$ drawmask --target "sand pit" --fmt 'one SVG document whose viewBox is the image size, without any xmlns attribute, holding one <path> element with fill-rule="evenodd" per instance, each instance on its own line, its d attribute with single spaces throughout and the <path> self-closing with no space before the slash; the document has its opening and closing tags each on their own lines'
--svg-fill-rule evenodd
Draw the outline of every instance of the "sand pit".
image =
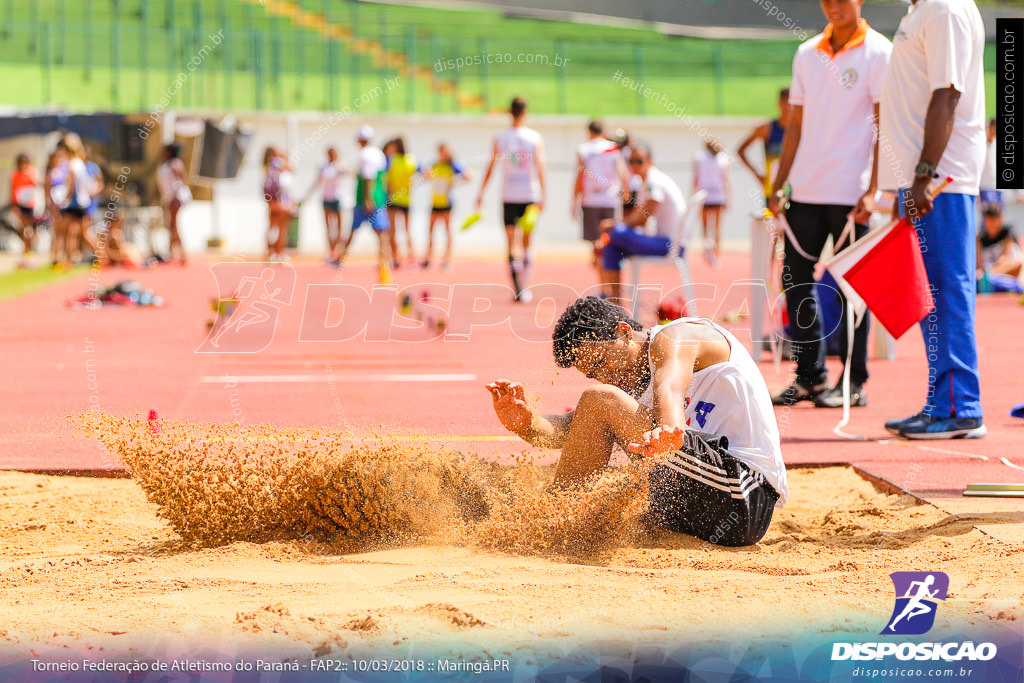
<svg viewBox="0 0 1024 683">
<path fill-rule="evenodd" d="M 938 627 L 1004 624 L 1019 631 L 1024 615 L 1024 547 L 1008 545 L 975 530 L 971 518 L 954 517 L 909 498 L 883 494 L 846 467 L 790 471 L 791 503 L 777 513 L 766 538 L 754 548 L 726 549 L 671 533 L 651 533 L 631 522 L 636 510 L 624 472 L 605 477 L 600 496 L 587 499 L 568 516 L 551 516 L 533 495 L 551 471 L 527 466 L 497 471 L 447 451 L 429 465 L 427 451 L 408 451 L 416 476 L 399 478 L 386 444 L 356 449 L 355 458 L 379 457 L 377 468 L 355 469 L 355 461 L 287 469 L 274 464 L 276 442 L 264 441 L 261 467 L 197 460 L 198 441 L 174 455 L 190 466 L 145 474 L 142 459 L 132 465 L 141 480 L 73 478 L 0 472 L 0 601 L 9 606 L 0 635 L 4 653 L 46 653 L 58 648 L 109 653 L 151 653 L 160 648 L 239 648 L 307 657 L 386 649 L 394 654 L 433 649 L 458 656 L 557 655 L 584 646 L 605 652 L 611 648 L 756 637 L 783 640 L 815 634 L 878 633 L 892 607 L 891 571 L 934 569 L 950 575 L 950 596 L 938 614 Z M 294 498 L 283 501 L 274 486 L 303 472 L 306 493 L 336 476 L 366 488 L 370 470 L 387 492 L 364 490 L 362 496 L 380 503 L 376 514 L 401 528 L 399 533 L 384 533 L 367 514 L 355 515 Z M 148 500 L 140 481 L 152 497 L 191 468 L 192 483 L 221 481 L 213 493 L 171 510 Z M 124 423 L 122 434 L 147 439 L 136 424 Z M 236 434 L 222 434 L 238 453 L 244 442 Z M 219 493 L 233 490 L 239 502 L 233 509 Z M 424 490 L 426 508 L 405 494 Z M 603 522 L 586 526 L 586 515 L 595 515 Z"/>
</svg>

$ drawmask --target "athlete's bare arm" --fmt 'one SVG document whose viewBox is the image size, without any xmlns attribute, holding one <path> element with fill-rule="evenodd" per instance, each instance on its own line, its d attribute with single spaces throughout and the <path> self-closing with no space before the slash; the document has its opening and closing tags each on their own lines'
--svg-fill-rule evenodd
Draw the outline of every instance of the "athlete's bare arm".
<svg viewBox="0 0 1024 683">
<path fill-rule="evenodd" d="M 320 171 L 315 180 L 307 192 L 303 196 L 300 203 L 305 203 L 313 196 L 316 191 L 324 185 L 324 174 Z"/>
<path fill-rule="evenodd" d="M 660 204 L 657 200 L 649 199 L 641 206 L 637 206 L 625 217 L 623 222 L 627 225 L 634 227 L 642 227 L 646 225 L 648 218 L 656 213 Z"/>
<path fill-rule="evenodd" d="M 742 163 L 751 171 L 762 185 L 766 179 L 750 162 L 745 153 L 749 146 L 758 140 L 763 142 L 767 141 L 770 131 L 770 123 L 766 123 L 755 128 L 741 144 L 737 151 L 737 155 Z"/>
<path fill-rule="evenodd" d="M 498 143 L 496 139 L 493 144 L 492 152 L 490 160 L 482 180 L 476 204 L 478 212 L 482 204 L 484 193 L 493 171 L 499 150 L 498 149 Z"/>
<path fill-rule="evenodd" d="M 495 412 L 504 427 L 532 445 L 543 448 L 558 449 L 562 448 L 572 422 L 573 412 L 556 415 L 540 415 L 531 410 L 526 399 L 524 387 L 520 384 L 502 378 L 485 386 L 491 394 Z"/>
<path fill-rule="evenodd" d="M 778 213 L 780 203 L 778 194 L 786 183 L 801 140 L 802 128 L 802 105 L 795 105 L 791 106 L 783 142 L 783 147 L 768 203 L 769 210 L 774 214 Z"/>
<path fill-rule="evenodd" d="M 629 444 L 629 451 L 640 455 L 651 456 L 675 451 L 682 447 L 684 432 L 686 428 L 683 401 L 695 371 L 728 360 L 730 353 L 729 341 L 712 327 L 697 323 L 691 324 L 687 323 L 672 326 L 659 333 L 651 344 L 650 355 L 654 369 L 652 378 L 654 401 L 654 428 L 643 435 L 641 443 Z"/>
<path fill-rule="evenodd" d="M 867 224 L 874 209 L 874 197 L 877 191 L 878 183 L 878 169 L 879 137 L 877 133 L 879 129 L 879 119 L 880 105 L 875 102 L 873 110 L 873 129 L 876 133 L 873 150 L 872 172 L 868 188 L 859 200 L 853 211 L 853 218 L 856 223 Z"/>
</svg>

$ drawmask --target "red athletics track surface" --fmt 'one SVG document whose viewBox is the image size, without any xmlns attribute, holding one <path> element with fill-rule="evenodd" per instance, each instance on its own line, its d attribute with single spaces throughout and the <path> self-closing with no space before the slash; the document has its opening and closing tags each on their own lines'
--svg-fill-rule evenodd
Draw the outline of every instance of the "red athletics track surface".
<svg viewBox="0 0 1024 683">
<path fill-rule="evenodd" d="M 308 332 L 315 321 L 364 321 L 371 307 L 363 291 L 377 281 L 376 269 L 368 262 L 354 262 L 337 277 L 333 268 L 309 261 L 294 264 L 296 278 L 292 303 L 281 305 L 272 343 L 259 353 L 195 353 L 205 339 L 210 299 L 218 293 L 210 259 L 196 258 L 188 266 L 136 271 L 107 269 L 97 278 L 101 287 L 122 279 L 137 279 L 167 299 L 164 308 L 69 310 L 63 302 L 86 291 L 89 275 L 0 304 L 0 340 L 6 356 L 4 406 L 0 414 L 0 468 L 34 470 L 90 470 L 122 467 L 96 444 L 73 433 L 63 416 L 97 406 L 116 413 L 142 415 L 155 408 L 163 418 L 197 421 L 260 423 L 294 426 L 327 425 L 415 436 L 455 436 L 454 447 L 488 457 L 507 458 L 526 446 L 512 439 L 497 439 L 502 433 L 482 384 L 500 376 L 524 382 L 546 412 L 563 411 L 589 382 L 575 371 L 557 370 L 551 357 L 549 327 L 565 304 L 594 281 L 584 256 L 540 260 L 534 281 L 562 283 L 547 287 L 559 303 L 513 305 L 505 290 L 506 268 L 496 260 L 457 260 L 452 271 L 399 270 L 395 282 L 418 293 L 427 286 L 447 309 L 452 295 L 445 285 L 460 284 L 455 298 L 464 303 L 473 283 L 481 297 L 497 292 L 491 313 L 506 323 L 475 326 L 466 341 L 455 341 L 452 335 L 470 316 L 455 313 L 445 338 L 429 340 L 424 330 L 403 333 L 409 341 L 368 341 L 366 337 L 387 338 L 386 313 L 376 313 L 369 331 L 349 341 L 300 341 L 304 310 Z M 981 297 L 978 316 L 984 406 L 990 435 L 983 440 L 921 443 L 847 441 L 831 433 L 841 413 L 802 405 L 778 411 L 787 463 L 853 463 L 922 495 L 959 494 L 967 482 L 1023 482 L 1024 471 L 1002 463 L 1000 457 L 1024 468 L 1024 421 L 1007 416 L 1011 405 L 1024 402 L 1024 374 L 1021 347 L 1024 342 L 1024 309 L 1013 296 Z M 899 342 L 897 361 L 871 361 L 870 407 L 855 409 L 848 432 L 885 440 L 884 419 L 916 412 L 922 404 L 926 375 L 921 335 L 915 328 Z M 730 252 L 718 271 L 693 258 L 694 280 L 716 285 L 715 302 L 702 302 L 702 315 L 723 314 L 743 306 L 743 288 L 729 285 L 749 274 L 749 256 Z M 365 301 L 348 300 L 347 308 L 304 299 L 312 284 L 359 285 L 335 291 L 361 295 Z M 646 270 L 645 282 L 677 286 L 675 270 L 657 267 Z M 767 359 L 762 365 L 770 389 L 786 384 L 787 363 L 778 374 Z M 261 274 L 264 264 L 236 264 L 226 267 L 233 277 Z M 256 345 L 267 328 L 256 323 L 233 343 Z M 394 293 L 373 301 L 390 312 Z M 730 325 L 741 339 L 750 338 L 739 323 Z M 486 324 L 487 312 L 472 317 Z"/>
</svg>

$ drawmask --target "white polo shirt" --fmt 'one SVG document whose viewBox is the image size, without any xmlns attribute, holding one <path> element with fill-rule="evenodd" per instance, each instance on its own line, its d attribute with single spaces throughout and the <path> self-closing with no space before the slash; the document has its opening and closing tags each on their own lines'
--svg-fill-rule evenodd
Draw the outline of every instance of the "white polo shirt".
<svg viewBox="0 0 1024 683">
<path fill-rule="evenodd" d="M 832 26 L 799 46 L 793 61 L 793 78 L 790 90 L 789 103 L 803 107 L 801 138 L 789 176 L 794 201 L 813 204 L 854 205 L 867 190 L 870 182 L 875 131 L 873 121 L 874 106 L 881 98 L 884 73 L 892 48 L 891 43 L 862 19 L 854 35 L 838 53 L 833 54 L 829 42 Z"/>
<path fill-rule="evenodd" d="M 677 184 L 666 174 L 657 168 L 652 166 L 648 170 L 637 196 L 636 202 L 638 207 L 643 207 L 651 198 L 659 203 L 651 217 L 655 220 L 655 234 L 673 240 L 677 239 L 678 231 L 683 227 L 682 222 L 686 212 L 686 203 L 682 192 Z M 685 235 L 681 235 L 682 244 L 685 244 Z"/>
<path fill-rule="evenodd" d="M 879 188 L 885 190 L 903 189 L 911 186 L 924 140 L 924 122 L 932 93 L 936 90 L 952 87 L 961 93 L 949 142 L 937 167 L 940 177 L 953 176 L 953 182 L 946 190 L 950 192 L 977 195 L 986 152 L 985 108 L 983 58 L 985 35 L 981 16 L 974 0 L 918 0 L 901 21 L 894 40 L 894 47 L 883 85 L 880 121 Z"/>
</svg>

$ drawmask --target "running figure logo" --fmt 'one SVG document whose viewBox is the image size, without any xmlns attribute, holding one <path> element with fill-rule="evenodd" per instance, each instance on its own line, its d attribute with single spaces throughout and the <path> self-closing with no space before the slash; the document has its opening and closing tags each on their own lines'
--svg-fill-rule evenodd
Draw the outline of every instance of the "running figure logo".
<svg viewBox="0 0 1024 683">
<path fill-rule="evenodd" d="M 286 264 L 238 263 L 217 263 L 210 268 L 217 282 L 218 297 L 210 303 L 217 316 L 209 325 L 207 337 L 195 352 L 199 353 L 257 353 L 267 348 L 274 338 L 281 308 L 290 305 L 296 280 L 294 268 Z"/>
<path fill-rule="evenodd" d="M 944 572 L 895 572 L 890 575 L 896 592 L 895 606 L 888 623 L 881 633 L 883 635 L 921 635 L 930 630 L 934 623 L 938 602 L 946 598 L 949 585 L 949 578 Z"/>
</svg>

